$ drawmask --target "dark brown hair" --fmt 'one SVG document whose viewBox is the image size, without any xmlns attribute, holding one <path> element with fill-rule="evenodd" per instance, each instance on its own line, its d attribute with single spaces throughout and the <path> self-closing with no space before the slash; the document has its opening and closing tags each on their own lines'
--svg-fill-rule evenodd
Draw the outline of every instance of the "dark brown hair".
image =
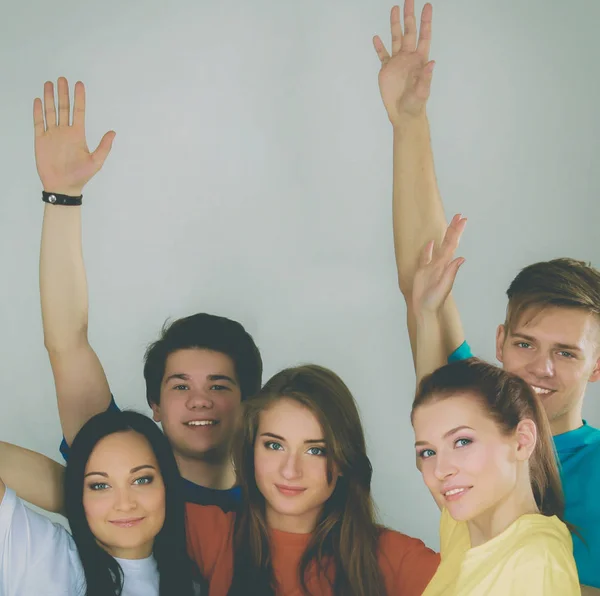
<svg viewBox="0 0 600 596">
<path fill-rule="evenodd" d="M 532 307 L 540 309 L 551 306 L 578 308 L 594 314 L 600 318 L 600 271 L 593 267 L 589 263 L 568 258 L 560 258 L 549 261 L 536 263 L 522 269 L 512 282 L 507 290 L 508 302 L 506 318 L 506 325 L 508 330 L 512 330 L 524 311 Z"/>
<path fill-rule="evenodd" d="M 385 593 L 385 586 L 378 562 L 378 543 L 381 527 L 376 524 L 374 506 L 370 491 L 372 468 L 366 453 L 366 444 L 357 406 L 348 388 L 338 376 L 330 370 L 314 365 L 307 365 L 281 371 L 268 381 L 259 393 L 244 404 L 243 422 L 234 451 L 234 461 L 242 490 L 242 509 L 237 515 L 234 533 L 234 572 L 229 596 L 248 594 L 248 586 L 252 586 L 253 592 L 262 596 L 273 596 L 277 590 L 269 547 L 269 534 L 265 513 L 265 501 L 256 484 L 254 462 L 254 445 L 257 436 L 260 414 L 278 401 L 285 398 L 294 400 L 314 413 L 322 427 L 326 445 L 328 481 L 332 482 L 335 469 L 340 474 L 334 492 L 326 503 L 298 570 L 300 584 L 305 594 L 309 593 L 306 585 L 307 571 L 316 569 L 324 577 L 330 577 L 328 571 L 334 570 L 333 593 L 337 596 L 378 596 Z"/>
<path fill-rule="evenodd" d="M 536 503 L 541 513 L 547 516 L 555 515 L 564 521 L 564 499 L 552 436 L 549 423 L 542 405 L 530 386 L 522 379 L 499 368 L 475 358 L 449 363 L 423 378 L 418 388 L 412 407 L 411 419 L 419 406 L 461 394 L 469 394 L 479 401 L 489 416 L 506 436 L 514 433 L 520 421 L 527 419 L 533 420 L 537 428 L 537 438 L 535 447 L 529 461 L 531 485 Z"/>
</svg>

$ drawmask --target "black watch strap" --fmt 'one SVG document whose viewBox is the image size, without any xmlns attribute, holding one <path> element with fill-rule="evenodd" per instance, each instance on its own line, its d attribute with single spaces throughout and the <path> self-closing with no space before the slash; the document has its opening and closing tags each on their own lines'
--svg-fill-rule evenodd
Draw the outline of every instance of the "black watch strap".
<svg viewBox="0 0 600 596">
<path fill-rule="evenodd" d="M 83 195 L 77 196 L 72 196 L 55 193 L 49 193 L 43 190 L 42 195 L 42 199 L 44 202 L 56 205 L 73 206 L 78 206 L 82 205 L 82 199 Z"/>
</svg>

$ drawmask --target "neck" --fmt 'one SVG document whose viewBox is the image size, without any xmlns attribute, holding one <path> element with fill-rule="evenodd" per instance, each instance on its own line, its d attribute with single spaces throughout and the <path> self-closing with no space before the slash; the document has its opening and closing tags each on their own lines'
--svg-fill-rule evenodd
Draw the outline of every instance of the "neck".
<svg viewBox="0 0 600 596">
<path fill-rule="evenodd" d="M 317 510 L 310 511 L 299 515 L 290 515 L 278 513 L 269 507 L 268 502 L 266 505 L 266 517 L 268 528 L 290 533 L 299 534 L 308 534 L 313 532 L 316 527 L 317 523 L 322 507 Z"/>
<path fill-rule="evenodd" d="M 220 490 L 226 490 L 232 488 L 236 483 L 236 476 L 233 464 L 229 456 L 223 458 L 219 460 L 212 460 L 208 461 L 195 458 L 191 458 L 176 452 L 175 456 L 181 476 L 191 482 L 202 486 L 208 488 Z"/>
<path fill-rule="evenodd" d="M 154 540 L 134 548 L 124 548 L 114 547 L 104 544 L 98 540 L 96 540 L 97 544 L 113 557 L 116 558 L 131 560 L 138 560 L 145 559 L 152 555 L 154 543 Z"/>
<path fill-rule="evenodd" d="M 583 425 L 582 414 L 582 403 L 578 407 L 550 421 L 551 432 L 553 436 L 559 435 L 579 428 Z"/>
<path fill-rule="evenodd" d="M 471 547 L 479 546 L 498 536 L 520 517 L 526 514 L 540 513 L 535 501 L 528 474 L 519 478 L 514 489 L 499 502 L 473 519 L 467 522 L 471 541 Z"/>
</svg>

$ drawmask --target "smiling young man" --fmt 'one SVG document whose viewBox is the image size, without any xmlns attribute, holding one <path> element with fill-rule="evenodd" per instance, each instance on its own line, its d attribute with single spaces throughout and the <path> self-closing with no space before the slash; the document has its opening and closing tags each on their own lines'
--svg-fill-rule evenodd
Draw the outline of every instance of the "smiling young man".
<svg viewBox="0 0 600 596">
<path fill-rule="evenodd" d="M 568 258 L 533 264 L 520 272 L 508 289 L 508 306 L 505 321 L 498 328 L 496 342 L 497 356 L 504 368 L 526 380 L 540 397 L 550 421 L 560 462 L 566 502 L 566 520 L 577 526 L 586 543 L 574 534 L 574 551 L 581 583 L 600 588 L 600 487 L 600 431 L 588 425 L 582 418 L 582 405 L 587 384 L 600 379 L 600 272 L 585 263 Z M 394 240 L 399 284 L 407 305 L 407 323 L 415 365 L 425 373 L 453 360 L 471 356 L 454 299 L 451 294 L 435 318 L 437 332 L 430 334 L 434 341 L 423 350 L 416 351 L 417 326 L 422 323 L 417 314 L 413 296 L 416 273 L 425 255 L 424 248 L 434 239 L 449 273 L 454 276 L 462 261 L 451 259 L 464 224 L 455 219 L 450 227 L 449 243 L 440 244 L 446 232 L 446 221 L 435 175 L 426 109 L 433 69 L 429 56 L 432 13 L 430 4 L 424 8 L 418 41 L 413 0 L 406 0 L 404 11 L 405 28 L 401 27 L 398 7 L 391 14 L 392 51 L 390 56 L 379 38 L 375 38 L 375 47 L 382 64 L 379 77 L 381 95 L 393 129 L 394 156 L 393 207 Z"/>
<path fill-rule="evenodd" d="M 65 78 L 58 80 L 58 111 L 55 106 L 53 83 L 47 82 L 44 87 L 44 102 L 37 98 L 34 104 L 35 146 L 36 165 L 43 185 L 45 206 L 40 257 L 40 285 L 44 338 L 54 376 L 61 424 L 65 439 L 60 449 L 66 458 L 69 444 L 86 421 L 99 412 L 116 407 L 101 363 L 88 341 L 88 296 L 81 241 L 81 198 L 83 187 L 101 168 L 110 150 L 115 133 L 107 132 L 94 152 L 88 150 L 84 132 L 85 90 L 82 83 L 76 83 L 72 124 L 68 84 Z M 240 496 L 230 455 L 230 447 L 242 400 L 260 390 L 262 370 L 261 356 L 252 338 L 239 323 L 222 317 L 201 313 L 175 321 L 163 329 L 161 337 L 147 350 L 144 369 L 147 398 L 155 421 L 160 422 L 172 446 L 182 475 L 187 501 L 203 504 L 216 504 L 228 510 L 234 507 Z"/>
</svg>

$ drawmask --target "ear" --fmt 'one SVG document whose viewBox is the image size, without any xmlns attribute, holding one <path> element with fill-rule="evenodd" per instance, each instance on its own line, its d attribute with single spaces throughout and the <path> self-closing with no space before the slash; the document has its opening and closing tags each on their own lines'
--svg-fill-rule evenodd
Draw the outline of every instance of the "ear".
<svg viewBox="0 0 600 596">
<path fill-rule="evenodd" d="M 590 377 L 589 378 L 589 382 L 595 382 L 599 380 L 600 378 L 600 356 L 596 361 L 594 368 Z"/>
<path fill-rule="evenodd" d="M 535 448 L 537 440 L 537 427 L 533 420 L 529 419 L 525 419 L 520 421 L 516 428 L 517 448 L 516 458 L 520 461 L 525 461 L 529 459 Z"/>
<path fill-rule="evenodd" d="M 151 408 L 153 413 L 152 417 L 155 422 L 162 422 L 161 418 L 160 409 L 160 405 L 155 403 L 154 402 L 151 406 Z"/>
<path fill-rule="evenodd" d="M 497 329 L 496 338 L 496 357 L 499 362 L 503 364 L 503 348 L 506 337 L 506 329 L 504 324 L 500 324 Z"/>
</svg>

